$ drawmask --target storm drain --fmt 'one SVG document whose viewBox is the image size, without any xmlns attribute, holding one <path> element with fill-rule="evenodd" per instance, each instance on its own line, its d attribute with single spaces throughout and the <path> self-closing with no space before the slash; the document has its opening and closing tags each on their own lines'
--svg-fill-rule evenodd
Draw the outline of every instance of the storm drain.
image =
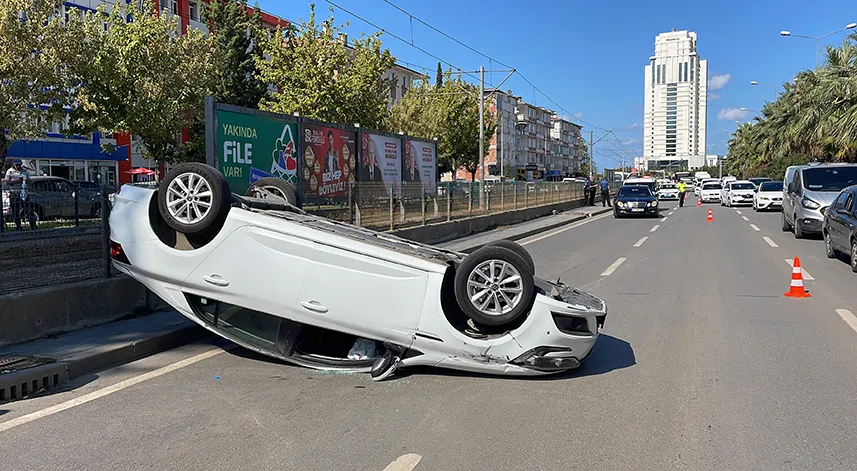
<svg viewBox="0 0 857 471">
<path fill-rule="evenodd" d="M 52 358 L 13 354 L 0 356 L 0 403 L 21 399 L 56 388 L 67 381 L 66 366 L 65 362 L 58 362 Z"/>
</svg>

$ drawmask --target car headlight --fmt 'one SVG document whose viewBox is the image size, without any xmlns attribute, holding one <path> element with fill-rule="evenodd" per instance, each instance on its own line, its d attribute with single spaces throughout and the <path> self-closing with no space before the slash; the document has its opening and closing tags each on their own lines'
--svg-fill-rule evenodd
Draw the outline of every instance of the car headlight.
<svg viewBox="0 0 857 471">
<path fill-rule="evenodd" d="M 801 201 L 802 206 L 808 209 L 818 209 L 821 205 L 818 203 L 808 198 L 804 197 L 803 197 Z"/>
<path fill-rule="evenodd" d="M 621 201 L 617 201 L 616 204 L 619 207 L 624 207 L 625 205 L 625 203 Z"/>
<path fill-rule="evenodd" d="M 652 203 L 651 201 L 651 206 L 656 206 L 658 205 L 658 201 L 653 201 Z"/>
</svg>

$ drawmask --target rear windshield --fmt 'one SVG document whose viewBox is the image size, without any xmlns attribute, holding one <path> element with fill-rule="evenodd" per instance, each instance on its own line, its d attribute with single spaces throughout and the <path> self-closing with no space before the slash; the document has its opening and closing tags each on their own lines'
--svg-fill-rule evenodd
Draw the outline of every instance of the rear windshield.
<svg viewBox="0 0 857 471">
<path fill-rule="evenodd" d="M 704 190 L 717 190 L 722 189 L 722 185 L 718 183 L 707 183 L 709 184 L 704 184 L 702 188 Z"/>
<path fill-rule="evenodd" d="M 675 189 L 678 187 L 674 184 L 661 184 L 659 188 L 660 189 Z"/>
<path fill-rule="evenodd" d="M 775 191 L 783 191 L 783 182 L 779 181 L 765 181 L 760 186 L 760 191 L 766 192 Z"/>
<path fill-rule="evenodd" d="M 753 184 L 751 183 L 734 183 L 730 186 L 732 190 L 748 190 L 753 189 L 755 188 Z"/>
<path fill-rule="evenodd" d="M 847 187 L 857 183 L 857 166 L 848 166 L 847 167 L 815 168 L 803 169 L 803 175 L 804 187 L 809 190 L 816 191 L 839 191 Z"/>
<path fill-rule="evenodd" d="M 652 196 L 653 194 L 651 190 L 646 186 L 625 186 L 620 189 L 618 196 L 634 196 L 638 197 L 643 196 Z"/>
</svg>

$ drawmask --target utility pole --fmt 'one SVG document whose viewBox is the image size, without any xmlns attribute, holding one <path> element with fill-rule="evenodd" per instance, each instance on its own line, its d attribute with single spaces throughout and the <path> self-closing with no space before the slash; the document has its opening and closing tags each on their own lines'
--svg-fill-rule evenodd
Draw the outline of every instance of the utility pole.
<svg viewBox="0 0 857 471">
<path fill-rule="evenodd" d="M 503 137 L 505 133 L 505 126 L 504 113 L 501 111 L 499 109 L 497 113 L 500 121 L 500 134 L 499 139 L 500 149 L 500 170 L 501 182 L 505 176 L 504 171 L 504 165 L 505 143 Z"/>
<path fill-rule="evenodd" d="M 593 138 L 593 132 L 594 131 L 590 130 L 590 145 L 589 149 L 590 153 L 589 158 L 590 156 L 589 163 L 589 177 L 591 178 L 593 175 L 593 160 L 594 152 L 593 145 L 594 147 Z"/>
<path fill-rule="evenodd" d="M 485 175 L 484 158 L 484 66 L 480 66 L 479 103 L 479 148 L 480 170 L 481 175 L 480 180 L 480 209 L 484 209 L 484 179 Z"/>
</svg>

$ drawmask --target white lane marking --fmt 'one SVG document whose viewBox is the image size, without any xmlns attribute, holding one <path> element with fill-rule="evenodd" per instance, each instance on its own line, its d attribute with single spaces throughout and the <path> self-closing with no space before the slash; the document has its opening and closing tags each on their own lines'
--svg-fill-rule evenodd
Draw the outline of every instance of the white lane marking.
<svg viewBox="0 0 857 471">
<path fill-rule="evenodd" d="M 640 247 L 648 238 L 648 236 L 644 236 L 638 241 L 634 244 L 634 247 Z"/>
<path fill-rule="evenodd" d="M 421 455 L 412 453 L 410 453 L 401 456 L 392 462 L 383 469 L 383 471 L 410 471 L 414 469 L 421 460 Z"/>
<path fill-rule="evenodd" d="M 760 231 L 760 229 L 754 224 L 750 224 L 750 227 L 755 231 Z"/>
<path fill-rule="evenodd" d="M 627 259 L 623 257 L 618 259 L 609 267 L 600 275 L 602 276 L 608 276 L 614 272 L 614 271 Z"/>
<path fill-rule="evenodd" d="M 857 331 L 857 318 L 852 312 L 847 309 L 836 309 L 836 311 L 839 315 L 853 330 Z"/>
<path fill-rule="evenodd" d="M 13 419 L 0 423 L 0 434 L 17 426 L 25 424 L 89 402 L 122 390 L 145 381 L 155 378 L 217 355 L 236 347 L 234 344 L 226 347 L 213 349 L 197 355 L 171 364 L 101 389 L 50 407 Z"/>
<path fill-rule="evenodd" d="M 802 275 L 805 280 L 814 280 L 814 276 L 813 278 L 803 267 L 801 267 Z M 788 263 L 790 267 L 793 267 L 794 263 L 794 259 L 785 259 L 786 263 Z"/>
<path fill-rule="evenodd" d="M 665 222 L 667 219 L 667 217 L 663 217 L 661 220 L 661 222 Z"/>
<path fill-rule="evenodd" d="M 739 210 L 736 210 L 736 213 L 740 215 L 743 213 Z"/>
<path fill-rule="evenodd" d="M 661 226 L 658 224 L 654 226 L 653 226 L 651 230 L 650 231 L 650 232 L 654 232 Z"/>
<path fill-rule="evenodd" d="M 772 247 L 776 248 L 779 247 L 773 240 L 766 236 L 762 238 Z"/>
<path fill-rule="evenodd" d="M 675 211 L 674 210 L 670 212 L 669 211 L 668 216 L 669 216 L 673 215 Z"/>
<path fill-rule="evenodd" d="M 742 216 L 742 219 L 745 221 L 749 221 L 749 218 L 745 217 L 747 216 Z"/>
<path fill-rule="evenodd" d="M 588 218 L 582 221 L 575 223 L 552 232 L 547 233 L 539 236 L 532 239 L 521 242 L 521 245 L 527 245 L 561 233 L 594 221 L 599 220 L 612 215 L 609 211 L 607 213 L 597 216 Z"/>
</svg>

